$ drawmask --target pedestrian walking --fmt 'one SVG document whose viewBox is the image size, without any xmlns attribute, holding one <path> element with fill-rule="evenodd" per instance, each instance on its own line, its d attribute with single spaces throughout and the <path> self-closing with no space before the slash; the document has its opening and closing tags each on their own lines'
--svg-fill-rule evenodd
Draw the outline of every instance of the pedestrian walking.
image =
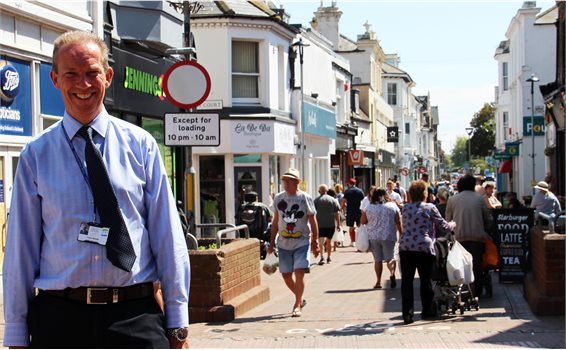
<svg viewBox="0 0 566 350">
<path fill-rule="evenodd" d="M 403 200 L 400 194 L 394 191 L 395 187 L 395 182 L 391 180 L 388 180 L 386 184 L 386 192 L 390 200 L 395 201 L 393 202 L 397 204 L 399 208 L 403 208 Z"/>
<path fill-rule="evenodd" d="M 433 302 L 434 294 L 431 277 L 433 265 L 435 261 L 435 252 L 433 242 L 435 230 L 450 231 L 455 227 L 455 223 L 449 223 L 443 219 L 434 204 L 426 202 L 428 187 L 423 180 L 413 182 L 409 188 L 409 194 L 410 202 L 405 204 L 401 211 L 402 213 L 403 230 L 399 240 L 399 245 L 401 272 L 402 317 L 405 324 L 410 324 L 414 322 L 414 307 L 413 284 L 416 270 L 418 271 L 420 282 L 420 293 L 422 308 L 421 318 L 424 319 L 436 317 L 436 308 Z"/>
<path fill-rule="evenodd" d="M 182 227 L 157 143 L 149 133 L 134 125 L 109 115 L 103 104 L 105 91 L 111 84 L 113 71 L 108 62 L 108 50 L 103 40 L 88 32 L 74 31 L 61 34 L 54 43 L 51 77 L 53 83 L 61 92 L 65 108 L 62 119 L 26 145 L 20 156 L 14 183 L 3 271 L 5 321 L 4 346 L 43 348 L 188 348 L 188 312 L 190 265 Z M 154 282 L 159 280 L 162 286 L 165 318 L 154 296 Z"/>
<path fill-rule="evenodd" d="M 348 182 L 348 189 L 344 193 L 341 203 L 341 207 L 346 210 L 346 223 L 349 228 L 349 233 L 351 241 L 351 246 L 355 246 L 356 234 L 356 227 L 359 227 L 361 214 L 360 205 L 365 196 L 362 190 L 355 186 L 357 182 L 355 178 L 351 178 Z"/>
<path fill-rule="evenodd" d="M 362 215 L 368 205 L 371 203 L 371 199 L 372 195 L 377 188 L 377 186 L 373 185 L 371 185 L 368 189 L 366 194 L 360 205 L 360 209 L 362 213 Z"/>
<path fill-rule="evenodd" d="M 325 262 L 322 246 L 327 255 L 326 263 L 331 263 L 331 241 L 335 232 L 341 230 L 340 219 L 340 208 L 337 200 L 328 194 L 328 186 L 322 183 L 319 187 L 319 192 L 320 196 L 314 199 L 314 203 L 316 211 L 316 217 L 319 229 L 319 246 L 321 247 L 321 251 L 319 265 L 323 265 Z"/>
<path fill-rule="evenodd" d="M 473 270 L 475 278 L 474 285 L 474 296 L 480 297 L 483 283 L 483 274 L 482 265 L 486 239 L 491 239 L 488 233 L 490 229 L 492 221 L 491 215 L 488 209 L 483 196 L 475 192 L 476 184 L 476 179 L 471 175 L 467 174 L 460 179 L 457 184 L 459 193 L 449 198 L 446 209 L 446 220 L 457 222 L 457 226 L 455 230 L 455 238 L 473 256 Z"/>
<path fill-rule="evenodd" d="M 316 218 L 316 210 L 311 196 L 297 188 L 301 180 L 299 170 L 290 167 L 281 177 L 284 187 L 284 191 L 277 194 L 274 199 L 273 206 L 274 215 L 270 240 L 270 244 L 268 248 L 268 254 L 272 253 L 276 238 L 279 256 L 279 268 L 285 283 L 296 298 L 292 309 L 292 317 L 300 317 L 306 302 L 303 297 L 305 287 L 304 280 L 304 275 L 310 266 L 310 249 L 316 258 L 319 254 L 318 239 L 318 226 Z"/>
<path fill-rule="evenodd" d="M 394 248 L 399 236 L 403 231 L 399 209 L 395 202 L 389 200 L 387 193 L 384 189 L 376 189 L 372 194 L 370 203 L 362 213 L 361 218 L 361 224 L 367 224 L 367 228 L 369 233 L 369 248 L 374 258 L 374 268 L 376 275 L 376 282 L 373 288 L 379 289 L 382 288 L 381 280 L 383 268 L 383 262 L 386 263 L 390 273 L 390 287 L 395 288 L 397 284 L 395 275 L 396 267 L 396 261 L 394 258 Z"/>
</svg>

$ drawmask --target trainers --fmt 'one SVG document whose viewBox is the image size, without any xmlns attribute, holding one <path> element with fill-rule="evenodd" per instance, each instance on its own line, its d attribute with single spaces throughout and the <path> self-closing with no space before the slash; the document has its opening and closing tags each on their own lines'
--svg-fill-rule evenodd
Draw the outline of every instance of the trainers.
<svg viewBox="0 0 566 350">
<path fill-rule="evenodd" d="M 331 259 L 329 256 L 326 261 L 327 263 L 331 263 Z"/>
<path fill-rule="evenodd" d="M 324 263 L 324 259 L 322 256 L 320 260 L 318 263 L 318 265 L 324 265 L 325 261 Z"/>
</svg>

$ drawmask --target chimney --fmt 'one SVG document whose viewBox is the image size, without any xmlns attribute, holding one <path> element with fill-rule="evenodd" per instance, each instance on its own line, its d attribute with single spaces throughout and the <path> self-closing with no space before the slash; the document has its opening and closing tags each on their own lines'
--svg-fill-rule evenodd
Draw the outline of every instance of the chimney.
<svg viewBox="0 0 566 350">
<path fill-rule="evenodd" d="M 336 3 L 334 0 L 331 7 L 323 7 L 322 4 L 314 14 L 315 16 L 314 20 L 316 21 L 316 28 L 312 28 L 316 30 L 329 40 L 333 45 L 335 50 L 339 49 L 338 48 L 340 32 L 339 31 L 339 23 L 342 12 L 336 7 Z"/>
</svg>

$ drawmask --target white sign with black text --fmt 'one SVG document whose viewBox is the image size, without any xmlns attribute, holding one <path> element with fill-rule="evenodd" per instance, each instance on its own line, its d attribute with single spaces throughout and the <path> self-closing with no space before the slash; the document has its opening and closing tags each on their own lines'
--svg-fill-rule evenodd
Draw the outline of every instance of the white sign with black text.
<svg viewBox="0 0 566 350">
<path fill-rule="evenodd" d="M 218 114 L 202 113 L 167 113 L 165 116 L 165 146 L 220 146 L 220 119 Z"/>
</svg>

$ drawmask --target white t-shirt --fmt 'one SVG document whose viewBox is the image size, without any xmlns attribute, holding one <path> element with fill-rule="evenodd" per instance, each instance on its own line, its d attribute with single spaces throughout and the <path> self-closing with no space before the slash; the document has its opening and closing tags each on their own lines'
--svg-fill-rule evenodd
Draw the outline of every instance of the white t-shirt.
<svg viewBox="0 0 566 350">
<path fill-rule="evenodd" d="M 277 246 L 282 249 L 289 250 L 293 250 L 302 246 L 310 244 L 310 228 L 308 224 L 308 215 L 316 215 L 316 211 L 312 197 L 305 192 L 299 191 L 293 196 L 288 195 L 284 190 L 275 196 L 273 204 L 273 211 L 277 211 L 279 215 L 278 226 L 278 231 Z"/>
<path fill-rule="evenodd" d="M 368 196 L 365 196 L 363 200 L 361 201 L 360 205 L 360 209 L 361 211 L 365 211 L 365 210 L 370 203 L 370 200 Z"/>
</svg>

